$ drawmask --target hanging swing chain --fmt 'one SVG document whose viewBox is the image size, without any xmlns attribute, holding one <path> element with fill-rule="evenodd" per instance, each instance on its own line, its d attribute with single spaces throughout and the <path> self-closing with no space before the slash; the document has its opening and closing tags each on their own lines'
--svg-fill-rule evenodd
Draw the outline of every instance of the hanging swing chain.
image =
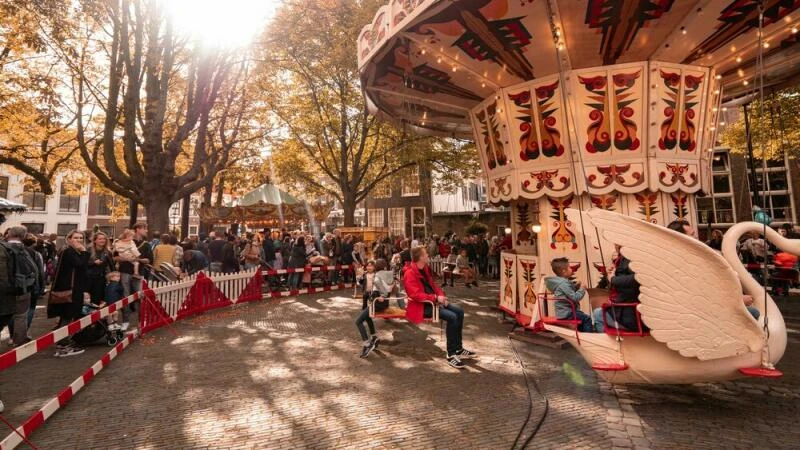
<svg viewBox="0 0 800 450">
<path fill-rule="evenodd" d="M 766 208 L 767 171 L 766 170 L 767 165 L 765 143 L 765 135 L 763 123 L 764 119 L 764 66 L 763 55 L 764 51 L 763 40 L 763 32 L 764 4 L 763 0 L 759 0 L 758 5 L 759 11 L 758 34 L 757 73 L 758 77 L 759 103 L 759 144 L 761 152 L 762 166 L 762 200 L 761 204 Z M 763 328 L 765 333 L 766 339 L 769 339 L 768 316 L 768 304 L 767 300 L 769 279 L 769 275 L 766 263 L 766 236 L 767 220 L 762 221 L 763 229 L 762 233 L 765 243 L 765 256 L 763 264 L 762 272 L 764 283 L 763 287 L 764 305 L 764 323 Z M 766 346 L 768 354 L 770 348 Z"/>
<path fill-rule="evenodd" d="M 550 1 L 546 1 L 547 13 L 553 39 L 556 50 L 555 54 L 559 69 L 558 76 L 559 74 L 560 95 L 566 112 L 567 122 L 576 123 L 574 114 L 566 94 L 566 87 L 565 68 L 560 54 L 562 50 L 566 52 L 566 48 L 561 48 L 560 37 L 555 24 L 553 11 Z M 583 197 L 576 189 L 578 204 L 579 218 L 584 248 L 584 257 L 586 265 L 589 286 L 591 286 L 591 274 L 589 258 L 589 248 L 588 248 L 583 216 Z M 619 331 L 619 325 L 616 319 L 617 316 L 613 302 L 611 302 L 612 315 L 615 317 L 614 324 L 617 331 L 616 336 L 619 352 L 622 352 L 620 343 L 621 339 Z M 605 259 L 601 240 L 599 235 L 599 231 L 594 227 L 601 259 L 601 263 L 605 268 Z M 587 176 L 585 165 L 582 157 L 582 153 L 579 148 L 577 154 L 584 182 L 586 184 Z M 573 161 L 570 165 L 573 173 L 573 179 L 577 184 L 578 176 L 577 170 Z M 591 198 L 590 188 L 587 183 L 586 188 L 587 192 Z M 571 138 L 568 126 L 567 128 L 568 140 Z M 606 269 L 606 277 L 608 277 L 608 272 Z"/>
</svg>

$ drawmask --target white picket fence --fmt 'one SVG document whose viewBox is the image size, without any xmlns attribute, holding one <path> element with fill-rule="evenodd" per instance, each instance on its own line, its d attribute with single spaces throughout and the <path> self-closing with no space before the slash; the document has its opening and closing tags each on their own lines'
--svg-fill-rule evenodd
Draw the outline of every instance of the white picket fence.
<svg viewBox="0 0 800 450">
<path fill-rule="evenodd" d="M 195 284 L 197 277 L 197 273 L 178 281 L 166 282 L 162 282 L 154 281 L 148 284 L 155 294 L 157 300 L 172 319 L 176 318 L 181 306 L 186 299 L 191 289 Z M 255 274 L 257 269 L 249 270 L 226 274 L 222 273 L 202 272 L 213 281 L 215 286 L 223 292 L 227 298 L 234 302 L 237 300 Z"/>
</svg>

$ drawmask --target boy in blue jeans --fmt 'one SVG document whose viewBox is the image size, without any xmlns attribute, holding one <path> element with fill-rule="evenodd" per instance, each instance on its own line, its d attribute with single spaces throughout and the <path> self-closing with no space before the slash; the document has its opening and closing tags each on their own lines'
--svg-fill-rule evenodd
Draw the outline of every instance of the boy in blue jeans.
<svg viewBox="0 0 800 450">
<path fill-rule="evenodd" d="M 556 318 L 560 320 L 567 320 L 576 319 L 573 316 L 573 304 L 575 309 L 575 313 L 580 321 L 578 331 L 583 332 L 594 332 L 590 316 L 580 310 L 580 301 L 586 294 L 586 290 L 580 286 L 580 282 L 574 282 L 568 279 L 574 274 L 567 258 L 556 258 L 551 261 L 551 267 L 553 272 L 556 276 L 546 278 L 545 283 L 548 290 L 552 292 L 557 299 L 555 302 L 555 308 Z"/>
</svg>

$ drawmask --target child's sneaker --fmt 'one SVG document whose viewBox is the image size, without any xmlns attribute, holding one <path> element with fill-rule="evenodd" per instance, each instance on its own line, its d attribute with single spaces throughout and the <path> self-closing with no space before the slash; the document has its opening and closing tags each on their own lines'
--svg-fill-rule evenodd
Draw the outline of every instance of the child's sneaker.
<svg viewBox="0 0 800 450">
<path fill-rule="evenodd" d="M 361 359 L 362 358 L 366 358 L 371 351 L 372 351 L 373 347 L 371 343 L 369 343 L 364 345 L 360 354 Z"/>
<path fill-rule="evenodd" d="M 447 358 L 447 362 L 449 366 L 455 368 L 460 369 L 464 369 L 466 366 L 464 362 L 456 355 L 449 355 Z"/>
<path fill-rule="evenodd" d="M 85 350 L 82 348 L 70 346 L 67 347 L 57 352 L 55 356 L 58 357 L 64 357 L 73 356 L 84 353 Z"/>
<path fill-rule="evenodd" d="M 371 337 L 371 339 L 370 344 L 373 350 L 377 348 L 379 345 L 380 341 L 376 334 Z"/>
<path fill-rule="evenodd" d="M 477 356 L 477 354 L 466 349 L 462 349 L 456 352 L 455 354 L 461 359 L 471 359 Z"/>
<path fill-rule="evenodd" d="M 123 322 L 121 326 L 121 330 L 123 331 L 127 331 L 130 325 L 129 322 Z"/>
</svg>

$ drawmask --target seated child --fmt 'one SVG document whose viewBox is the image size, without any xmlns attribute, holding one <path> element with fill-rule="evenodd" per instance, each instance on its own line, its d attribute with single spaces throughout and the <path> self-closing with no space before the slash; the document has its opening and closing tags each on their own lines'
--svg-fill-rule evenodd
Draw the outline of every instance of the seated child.
<svg viewBox="0 0 800 450">
<path fill-rule="evenodd" d="M 567 320 L 576 319 L 573 315 L 573 304 L 577 318 L 580 322 L 578 331 L 585 332 L 594 332 L 590 316 L 580 310 L 580 301 L 586 294 L 586 290 L 580 286 L 580 282 L 573 282 L 568 278 L 574 275 L 567 258 L 556 258 L 551 261 L 551 267 L 555 276 L 546 278 L 545 283 L 548 290 L 550 290 L 557 299 L 555 303 L 556 318 L 560 320 Z"/>
<path fill-rule="evenodd" d="M 109 305 L 116 303 L 124 297 L 124 293 L 123 288 L 120 282 L 121 273 L 117 271 L 113 271 L 106 274 L 107 284 L 105 290 L 105 302 Z M 122 327 L 119 322 L 119 309 L 106 318 L 109 330 L 120 330 Z"/>
<path fill-rule="evenodd" d="M 475 280 L 475 274 L 474 270 L 470 266 L 466 248 L 462 248 L 459 253 L 456 259 L 456 265 L 453 274 L 461 274 L 465 282 L 467 288 L 471 288 L 470 284 L 471 284 L 477 287 L 477 283 Z"/>
<path fill-rule="evenodd" d="M 379 342 L 375 329 L 373 320 L 370 318 L 368 304 L 369 300 L 379 297 L 380 295 L 375 286 L 375 273 L 376 265 L 375 261 L 369 261 L 365 267 L 366 271 L 363 275 L 358 278 L 358 282 L 362 287 L 363 295 L 362 310 L 355 320 L 356 325 L 363 342 L 363 348 L 360 357 L 366 358 L 370 352 L 378 346 Z M 385 310 L 388 306 L 388 301 L 376 302 L 375 308 L 376 312 Z M 370 332 L 369 337 L 363 323 L 366 322 Z"/>
<path fill-rule="evenodd" d="M 139 263 L 138 259 L 141 254 L 140 253 L 135 242 L 133 241 L 134 233 L 132 230 L 127 229 L 122 232 L 119 238 L 113 244 L 114 252 L 120 256 L 132 262 L 134 270 L 132 275 L 136 278 L 141 278 L 139 271 Z"/>
<path fill-rule="evenodd" d="M 401 289 L 401 286 L 396 276 L 394 271 L 388 269 L 386 261 L 383 259 L 377 259 L 375 262 L 376 271 L 374 281 L 374 285 L 381 297 L 388 298 L 394 294 L 397 297 L 401 297 L 397 301 L 398 305 L 401 309 L 405 309 L 405 305 L 404 294 Z M 380 304 L 381 302 L 376 305 L 376 310 Z"/>
</svg>

